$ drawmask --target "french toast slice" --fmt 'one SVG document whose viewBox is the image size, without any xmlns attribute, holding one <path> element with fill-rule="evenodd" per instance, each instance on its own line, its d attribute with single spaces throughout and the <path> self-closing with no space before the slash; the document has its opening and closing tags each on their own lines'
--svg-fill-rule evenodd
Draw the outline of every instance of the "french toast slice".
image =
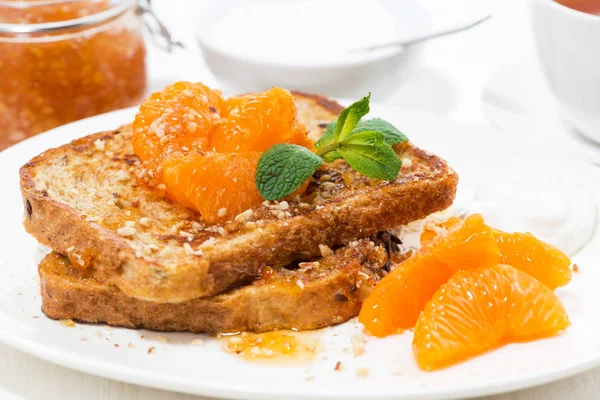
<svg viewBox="0 0 600 400">
<path fill-rule="evenodd" d="M 363 300 L 368 295 L 383 273 L 388 257 L 386 250 L 368 239 L 359 241 L 352 247 L 341 248 L 317 261 L 301 263 L 294 269 L 279 268 L 263 270 L 263 277 L 249 285 L 212 297 L 199 298 L 177 303 L 160 303 L 137 299 L 126 295 L 116 287 L 98 282 L 88 272 L 74 267 L 67 258 L 53 251 L 39 263 L 43 312 L 49 317 L 55 319 L 70 319 L 83 322 L 100 323 L 131 328 L 142 328 L 159 331 L 184 331 L 218 333 L 247 331 L 260 332 L 282 329 L 315 329 L 344 322 L 358 314 Z"/>
<path fill-rule="evenodd" d="M 455 196 L 458 176 L 442 159 L 405 142 L 395 149 L 404 161 L 398 180 L 388 182 L 371 180 L 351 169 L 341 159 L 316 171 L 305 194 L 280 202 L 265 202 L 221 225 L 208 225 L 197 213 L 167 199 L 160 186 L 150 187 L 136 179 L 140 163 L 131 146 L 131 125 L 116 130 L 88 136 L 61 147 L 46 151 L 23 166 L 20 172 L 21 186 L 26 211 L 24 224 L 27 230 L 43 244 L 68 257 L 76 267 L 91 270 L 96 281 L 116 286 L 128 296 L 156 302 L 178 302 L 218 294 L 249 284 L 259 278 L 263 266 L 282 267 L 296 260 L 308 260 L 320 255 L 320 246 L 337 247 L 379 231 L 408 223 L 450 206 Z M 309 128 L 313 139 L 320 137 L 328 122 L 335 120 L 342 107 L 333 101 L 319 96 L 294 93 L 299 119 Z"/>
</svg>

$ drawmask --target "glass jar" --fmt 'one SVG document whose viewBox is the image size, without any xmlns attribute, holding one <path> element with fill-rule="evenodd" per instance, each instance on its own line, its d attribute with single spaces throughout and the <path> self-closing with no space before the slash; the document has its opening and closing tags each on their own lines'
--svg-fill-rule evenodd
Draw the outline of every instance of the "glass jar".
<svg viewBox="0 0 600 400">
<path fill-rule="evenodd" d="M 0 0 L 0 150 L 28 137 L 60 125 L 83 118 L 137 104 L 144 95 L 146 87 L 146 50 L 141 30 L 141 21 L 137 1 L 131 0 Z"/>
</svg>

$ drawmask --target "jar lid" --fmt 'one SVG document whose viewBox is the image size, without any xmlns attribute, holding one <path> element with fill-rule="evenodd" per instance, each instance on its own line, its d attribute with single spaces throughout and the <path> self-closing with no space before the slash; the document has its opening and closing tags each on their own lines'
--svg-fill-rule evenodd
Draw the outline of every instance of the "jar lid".
<svg viewBox="0 0 600 400">
<path fill-rule="evenodd" d="M 153 11 L 149 0 L 121 0 L 114 3 L 110 8 L 82 17 L 62 21 L 37 23 L 0 23 L 0 34 L 39 34 L 55 32 L 61 30 L 83 28 L 105 22 L 118 17 L 134 7 L 136 9 L 136 13 L 142 17 L 145 25 L 149 32 L 153 41 L 156 45 L 164 50 L 171 52 L 176 47 L 184 47 L 181 42 L 174 40 L 167 28 L 162 24 Z M 0 6 L 5 6 L 17 9 L 35 6 L 55 5 L 60 4 L 61 0 L 37 1 L 33 4 L 23 1 L 6 1 L 0 0 Z"/>
</svg>

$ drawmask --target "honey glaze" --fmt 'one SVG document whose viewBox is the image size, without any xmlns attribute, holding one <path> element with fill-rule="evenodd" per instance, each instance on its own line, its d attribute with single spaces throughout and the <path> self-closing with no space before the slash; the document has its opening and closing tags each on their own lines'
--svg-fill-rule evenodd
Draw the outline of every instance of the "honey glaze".
<svg viewBox="0 0 600 400">
<path fill-rule="evenodd" d="M 250 361 L 272 361 L 288 363 L 306 362 L 314 359 L 318 352 L 320 346 L 319 339 L 314 332 L 301 332 L 286 330 L 274 331 L 257 334 L 246 332 L 228 335 L 221 335 L 222 346 L 224 351 L 238 355 L 244 359 Z"/>
</svg>

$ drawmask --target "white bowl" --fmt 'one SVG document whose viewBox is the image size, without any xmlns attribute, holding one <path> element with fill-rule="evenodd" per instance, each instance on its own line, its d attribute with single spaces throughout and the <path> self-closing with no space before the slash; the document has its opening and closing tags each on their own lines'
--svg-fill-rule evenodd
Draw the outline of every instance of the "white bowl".
<svg viewBox="0 0 600 400">
<path fill-rule="evenodd" d="M 240 4 L 240 0 L 225 0 L 212 2 L 202 10 L 196 19 L 196 36 L 206 63 L 226 92 L 237 93 L 265 90 L 275 86 L 279 86 L 295 90 L 318 93 L 334 97 L 357 98 L 371 91 L 373 100 L 381 100 L 391 94 L 407 78 L 418 59 L 424 45 L 390 48 L 367 52 L 357 52 L 351 56 L 322 58 L 316 57 L 306 57 L 306 59 L 280 59 L 240 52 L 236 53 L 224 47 L 214 33 L 221 22 Z M 380 0 L 380 5 L 389 11 L 395 25 L 408 32 L 424 32 L 430 27 L 429 15 L 422 7 L 419 0 Z M 307 20 L 306 30 L 320 29 Z M 373 3 L 365 1 L 365 7 Z M 343 11 L 338 18 L 344 18 Z M 268 4 L 268 0 L 260 2 Z"/>
<path fill-rule="evenodd" d="M 600 144 L 600 54 L 598 42 L 600 38 L 600 16 L 585 13 L 571 9 L 552 0 L 533 0 L 532 5 L 533 25 L 538 55 L 546 78 L 557 100 L 564 119 L 583 135 Z"/>
</svg>

